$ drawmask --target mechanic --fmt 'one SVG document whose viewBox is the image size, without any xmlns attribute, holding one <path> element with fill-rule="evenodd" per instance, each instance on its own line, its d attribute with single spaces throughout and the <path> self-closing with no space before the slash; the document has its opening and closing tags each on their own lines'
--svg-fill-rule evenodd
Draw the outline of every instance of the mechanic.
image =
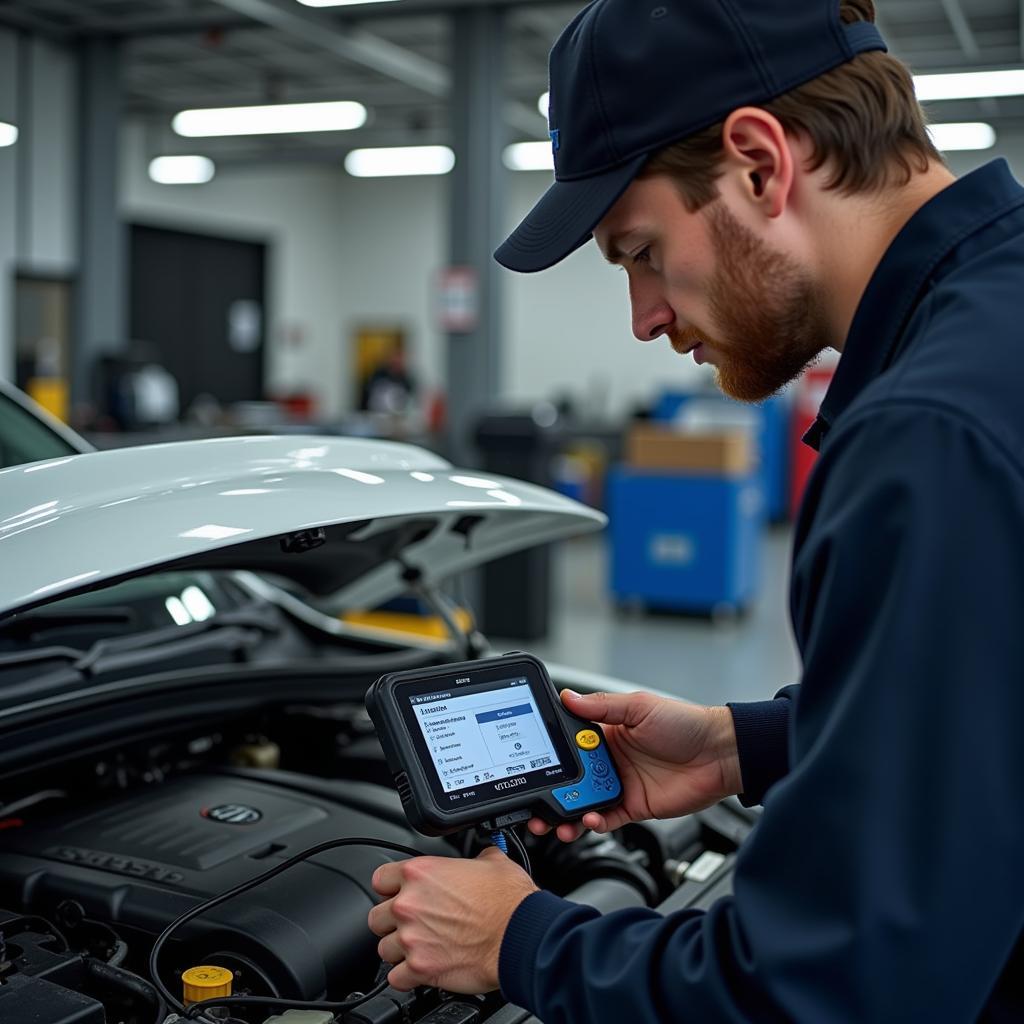
<svg viewBox="0 0 1024 1024">
<path fill-rule="evenodd" d="M 714 364 L 725 392 L 755 402 L 778 390 L 828 346 L 843 356 L 807 442 L 821 452 L 796 527 L 790 614 L 803 665 L 802 683 L 763 703 L 703 709 L 648 695 L 562 695 L 569 708 L 604 724 L 625 784 L 622 807 L 583 824 L 605 832 L 631 820 L 683 815 L 732 793 L 765 805 L 762 819 L 737 857 L 734 894 L 704 912 L 619 911 L 605 916 L 538 890 L 517 866 L 493 850 L 472 861 L 421 859 L 379 868 L 373 884 L 384 899 L 369 915 L 396 987 L 429 984 L 463 992 L 500 991 L 547 1022 L 874 1021 L 1024 1021 L 1024 830 L 1019 804 L 1024 775 L 1024 542 L 1024 192 L 1001 159 L 955 181 L 930 142 L 908 70 L 886 53 L 868 0 L 596 0 L 565 30 L 550 58 L 556 183 L 496 255 L 510 269 L 528 273 L 550 267 L 594 236 L 606 257 L 626 269 L 637 339 L 669 338 L 674 350 Z"/>
</svg>

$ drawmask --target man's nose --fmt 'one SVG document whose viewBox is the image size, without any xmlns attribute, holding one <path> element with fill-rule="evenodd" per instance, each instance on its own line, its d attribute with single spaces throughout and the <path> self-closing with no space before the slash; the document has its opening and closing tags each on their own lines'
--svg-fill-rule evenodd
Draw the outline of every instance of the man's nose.
<svg viewBox="0 0 1024 1024">
<path fill-rule="evenodd" d="M 675 321 L 674 313 L 667 303 L 660 301 L 654 306 L 642 307 L 633 302 L 633 333 L 637 340 L 644 342 L 652 341 L 671 331 Z"/>
<path fill-rule="evenodd" d="M 675 322 L 675 314 L 671 307 L 659 296 L 646 293 L 631 283 L 630 293 L 633 333 L 637 340 L 644 342 L 653 341 L 671 330 Z"/>
</svg>

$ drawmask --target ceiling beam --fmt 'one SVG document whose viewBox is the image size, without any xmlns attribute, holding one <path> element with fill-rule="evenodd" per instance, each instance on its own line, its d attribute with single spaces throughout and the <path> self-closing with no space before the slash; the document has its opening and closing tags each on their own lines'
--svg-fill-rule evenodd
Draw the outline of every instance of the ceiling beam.
<svg viewBox="0 0 1024 1024">
<path fill-rule="evenodd" d="M 210 10 L 196 10 L 189 13 L 175 11 L 120 15 L 116 18 L 94 19 L 87 27 L 90 32 L 102 32 L 130 38 L 153 36 L 200 33 L 220 29 L 226 30 L 248 27 L 253 23 L 248 19 L 227 16 L 223 11 L 212 5 Z"/>
<path fill-rule="evenodd" d="M 403 0 L 399 3 L 386 3 L 370 2 L 351 4 L 335 8 L 327 8 L 347 19 L 379 21 L 383 19 L 421 15 L 440 15 L 449 14 L 464 8 L 481 6 L 484 0 Z M 497 8 L 533 8 L 554 7 L 582 9 L 586 4 L 581 0 L 575 0 L 567 4 L 565 0 L 486 0 L 489 6 Z M 572 14 L 564 21 L 571 20 Z"/>
<path fill-rule="evenodd" d="M 76 24 L 89 14 L 89 10 L 68 0 L 43 0 L 42 4 L 37 2 L 32 5 L 34 12 L 45 17 L 55 16 L 59 17 L 70 16 Z"/>
<path fill-rule="evenodd" d="M 943 8 L 949 21 L 959 45 L 969 60 L 979 60 L 981 56 L 981 51 L 962 6 L 959 0 L 941 0 Z"/>
<path fill-rule="evenodd" d="M 139 37 L 196 33 L 217 28 L 228 30 L 246 27 L 252 24 L 251 18 L 226 16 L 212 1 L 210 9 L 174 10 L 132 13 L 127 9 L 115 17 L 93 15 L 88 9 L 69 0 L 64 4 L 57 0 L 59 8 L 84 20 L 72 26 L 62 24 L 47 17 L 58 8 L 50 5 L 46 10 L 4 5 L 0 9 L 0 25 L 31 30 L 52 38 L 63 39 L 79 34 L 87 35 L 106 34 L 128 37 Z M 327 10 L 335 23 L 353 24 L 369 20 L 378 21 L 412 16 L 441 15 L 469 6 L 477 5 L 482 0 L 404 0 L 394 4 L 364 3 Z M 492 6 L 520 8 L 565 7 L 564 0 L 489 0 Z"/>
<path fill-rule="evenodd" d="M 251 25 L 251 21 L 238 18 L 227 19 L 223 11 L 213 3 L 206 9 L 186 8 L 182 5 L 171 8 L 140 13 L 127 10 L 116 15 L 98 13 L 91 5 L 80 3 L 75 0 L 45 0 L 38 4 L 33 1 L 30 11 L 26 10 L 27 4 L 21 7 L 6 5 L 0 9 L 0 20 L 9 17 L 33 22 L 28 27 L 62 36 L 85 35 L 113 35 L 126 37 L 201 32 L 213 28 L 232 28 Z"/>
<path fill-rule="evenodd" d="M 386 75 L 432 96 L 446 96 L 450 90 L 450 75 L 444 67 L 411 51 L 362 30 L 341 31 L 327 19 L 301 8 L 292 0 L 286 5 L 276 0 L 215 0 L 220 6 L 329 51 L 346 60 Z"/>
<path fill-rule="evenodd" d="M 538 6 L 517 12 L 517 19 L 519 23 L 527 27 L 547 42 L 549 46 L 554 44 L 556 39 L 567 25 L 568 21 L 559 10 L 551 10 Z"/>
<path fill-rule="evenodd" d="M 198 11 L 192 14 L 161 13 L 122 17 L 106 22 L 102 31 L 129 39 L 139 39 L 194 35 L 213 30 L 230 31 L 254 27 L 251 19 L 230 15 L 219 8 L 208 11 Z"/>
<path fill-rule="evenodd" d="M 342 58 L 394 79 L 434 97 L 447 98 L 452 90 L 452 76 L 447 67 L 362 29 L 341 30 L 332 21 L 301 9 L 291 0 L 215 0 L 222 6 L 331 52 Z M 514 102 L 506 105 L 506 118 L 511 127 L 532 138 L 544 138 L 546 134 L 542 118 L 524 104 Z"/>
<path fill-rule="evenodd" d="M 56 41 L 65 41 L 73 36 L 73 31 L 66 27 L 18 8 L 5 7 L 0 9 L 0 25 L 18 30 L 26 30 Z"/>
</svg>

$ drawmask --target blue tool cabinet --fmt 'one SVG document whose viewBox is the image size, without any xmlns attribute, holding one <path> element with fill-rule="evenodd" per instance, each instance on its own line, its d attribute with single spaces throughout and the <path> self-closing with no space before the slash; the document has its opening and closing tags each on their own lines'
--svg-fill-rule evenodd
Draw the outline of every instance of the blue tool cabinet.
<svg viewBox="0 0 1024 1024">
<path fill-rule="evenodd" d="M 620 465 L 610 474 L 608 487 L 611 551 L 611 589 L 614 599 L 622 604 L 639 602 L 650 608 L 697 613 L 744 609 L 755 597 L 759 587 L 760 539 L 764 522 L 764 499 L 759 478 L 692 475 L 638 470 Z"/>
</svg>

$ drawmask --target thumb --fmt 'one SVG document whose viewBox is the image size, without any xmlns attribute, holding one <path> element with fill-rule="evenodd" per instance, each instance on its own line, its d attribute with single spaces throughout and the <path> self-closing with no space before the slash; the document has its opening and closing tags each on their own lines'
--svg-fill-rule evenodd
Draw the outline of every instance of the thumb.
<svg viewBox="0 0 1024 1024">
<path fill-rule="evenodd" d="M 507 859 L 507 855 L 503 853 L 498 847 L 493 845 L 487 847 L 479 854 L 477 859 L 481 860 Z"/>
<path fill-rule="evenodd" d="M 634 724 L 638 716 L 640 694 L 615 694 L 600 692 L 583 695 L 567 689 L 562 691 L 561 696 L 564 705 L 573 714 L 591 721 L 609 725 Z"/>
</svg>

